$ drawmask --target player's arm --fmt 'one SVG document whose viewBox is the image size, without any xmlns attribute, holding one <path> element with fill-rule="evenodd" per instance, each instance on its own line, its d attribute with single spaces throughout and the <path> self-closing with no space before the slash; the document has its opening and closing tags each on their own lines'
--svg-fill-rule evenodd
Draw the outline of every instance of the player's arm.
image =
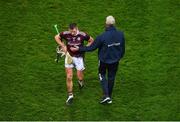
<svg viewBox="0 0 180 122">
<path fill-rule="evenodd" d="M 62 42 L 61 38 L 58 33 L 55 37 L 55 42 L 56 40 L 57 44 L 59 44 L 65 53 L 67 51 L 66 44 L 65 46 L 64 42 Z"/>
<path fill-rule="evenodd" d="M 89 41 L 88 39 L 88 44 L 85 46 L 90 46 L 94 41 L 94 40 L 90 35 Z"/>
</svg>

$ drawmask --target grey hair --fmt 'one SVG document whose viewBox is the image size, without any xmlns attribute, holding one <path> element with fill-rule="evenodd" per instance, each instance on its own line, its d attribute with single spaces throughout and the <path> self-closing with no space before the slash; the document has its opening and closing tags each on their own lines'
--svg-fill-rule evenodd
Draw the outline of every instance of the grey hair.
<svg viewBox="0 0 180 122">
<path fill-rule="evenodd" d="M 111 16 L 107 16 L 106 19 L 106 25 L 114 25 L 115 23 L 115 18 L 114 17 L 110 15 Z"/>
</svg>

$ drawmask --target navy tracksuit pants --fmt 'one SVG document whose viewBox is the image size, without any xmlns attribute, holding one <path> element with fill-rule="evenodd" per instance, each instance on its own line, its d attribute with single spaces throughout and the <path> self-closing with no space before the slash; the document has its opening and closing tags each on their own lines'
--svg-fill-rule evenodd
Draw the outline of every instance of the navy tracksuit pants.
<svg viewBox="0 0 180 122">
<path fill-rule="evenodd" d="M 119 62 L 118 62 L 111 64 L 107 64 L 100 61 L 99 68 L 99 77 L 103 91 L 103 92 L 106 97 L 110 97 L 112 96 L 112 92 L 115 80 L 116 73 L 118 69 Z"/>
</svg>

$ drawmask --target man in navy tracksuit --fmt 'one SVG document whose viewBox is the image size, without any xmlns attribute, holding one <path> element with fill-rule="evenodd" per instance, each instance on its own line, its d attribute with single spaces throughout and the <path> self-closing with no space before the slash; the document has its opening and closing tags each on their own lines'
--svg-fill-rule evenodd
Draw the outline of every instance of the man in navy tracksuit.
<svg viewBox="0 0 180 122">
<path fill-rule="evenodd" d="M 89 46 L 79 47 L 75 46 L 75 48 L 72 47 L 71 50 L 74 51 L 92 51 L 98 48 L 99 68 L 99 78 L 102 86 L 103 92 L 103 97 L 100 103 L 112 103 L 112 92 L 114 84 L 115 78 L 119 63 L 120 59 L 124 56 L 125 50 L 125 41 L 123 32 L 117 31 L 115 27 L 114 28 L 115 20 L 113 16 L 108 16 L 106 19 L 106 31 L 97 37 L 95 41 Z M 106 71 L 107 73 L 107 79 L 106 76 Z"/>
</svg>

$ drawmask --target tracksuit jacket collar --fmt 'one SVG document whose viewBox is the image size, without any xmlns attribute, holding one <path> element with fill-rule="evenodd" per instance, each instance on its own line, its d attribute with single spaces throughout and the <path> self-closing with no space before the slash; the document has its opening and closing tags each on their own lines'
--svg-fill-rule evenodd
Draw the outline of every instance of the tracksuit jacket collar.
<svg viewBox="0 0 180 122">
<path fill-rule="evenodd" d="M 110 27 L 106 27 L 105 31 L 108 31 L 115 30 L 117 29 L 113 26 L 108 26 Z"/>
</svg>

